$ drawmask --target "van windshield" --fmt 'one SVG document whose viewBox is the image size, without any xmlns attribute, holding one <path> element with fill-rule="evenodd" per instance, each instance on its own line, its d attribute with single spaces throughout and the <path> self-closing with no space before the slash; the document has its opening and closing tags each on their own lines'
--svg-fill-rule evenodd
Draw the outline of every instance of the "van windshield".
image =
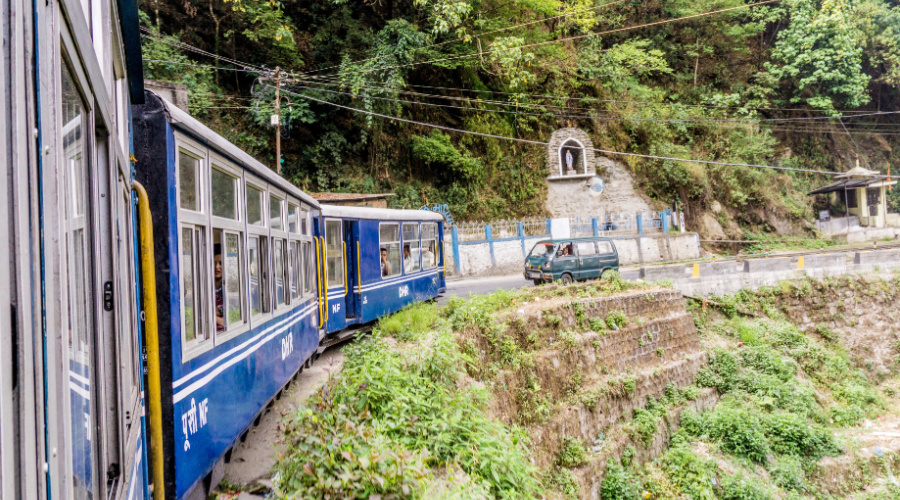
<svg viewBox="0 0 900 500">
<path fill-rule="evenodd" d="M 552 243 L 546 242 L 541 242 L 534 247 L 528 257 L 534 256 L 539 257 L 549 257 L 553 256 L 555 251 L 556 245 Z"/>
</svg>

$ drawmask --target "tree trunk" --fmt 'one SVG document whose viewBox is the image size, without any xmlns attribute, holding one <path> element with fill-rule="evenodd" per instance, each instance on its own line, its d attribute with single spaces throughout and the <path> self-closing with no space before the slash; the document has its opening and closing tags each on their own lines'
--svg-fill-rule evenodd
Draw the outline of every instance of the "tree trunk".
<svg viewBox="0 0 900 500">
<path fill-rule="evenodd" d="M 696 87 L 698 82 L 698 74 L 700 54 L 699 49 L 699 37 L 696 42 L 697 54 L 695 60 L 694 71 L 693 86 Z"/>
</svg>

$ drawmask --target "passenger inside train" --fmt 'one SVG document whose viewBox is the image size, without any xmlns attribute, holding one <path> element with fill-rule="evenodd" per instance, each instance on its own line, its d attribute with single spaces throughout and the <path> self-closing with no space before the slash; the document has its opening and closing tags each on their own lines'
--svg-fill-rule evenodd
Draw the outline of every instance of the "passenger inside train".
<svg viewBox="0 0 900 500">
<path fill-rule="evenodd" d="M 388 251 L 386 247 L 382 247 L 380 250 L 381 260 L 381 273 L 382 277 L 386 277 L 391 275 L 391 268 L 390 263 L 388 260 Z"/>
<path fill-rule="evenodd" d="M 222 331 L 225 329 L 224 306 L 223 281 L 223 269 L 221 247 L 221 243 L 214 243 L 214 278 L 216 322 L 216 331 Z"/>
</svg>

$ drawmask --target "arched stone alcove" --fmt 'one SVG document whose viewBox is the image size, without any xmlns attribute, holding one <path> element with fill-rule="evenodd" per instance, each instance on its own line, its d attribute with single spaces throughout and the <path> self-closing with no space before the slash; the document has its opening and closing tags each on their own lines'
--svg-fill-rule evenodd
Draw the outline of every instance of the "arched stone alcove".
<svg viewBox="0 0 900 500">
<path fill-rule="evenodd" d="M 593 144 L 587 133 L 580 129 L 574 128 L 563 128 L 554 132 L 551 136 L 547 150 L 547 158 L 548 180 L 573 178 L 573 177 L 589 177 L 594 175 L 596 159 L 593 149 Z M 568 162 L 571 156 L 571 164 Z"/>
</svg>

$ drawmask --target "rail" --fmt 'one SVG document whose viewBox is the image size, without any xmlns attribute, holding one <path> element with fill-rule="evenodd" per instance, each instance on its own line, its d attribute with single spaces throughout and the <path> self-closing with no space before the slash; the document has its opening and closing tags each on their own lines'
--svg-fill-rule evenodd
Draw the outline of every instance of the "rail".
<svg viewBox="0 0 900 500">
<path fill-rule="evenodd" d="M 153 232 L 149 200 L 146 190 L 140 183 L 135 181 L 132 189 L 137 193 L 139 221 L 141 265 L 141 278 L 143 291 L 144 319 L 147 349 L 148 393 L 150 428 L 151 467 L 153 494 L 154 498 L 165 498 L 164 466 L 160 375 L 161 371 L 155 266 L 155 259 L 153 243 Z"/>
</svg>

